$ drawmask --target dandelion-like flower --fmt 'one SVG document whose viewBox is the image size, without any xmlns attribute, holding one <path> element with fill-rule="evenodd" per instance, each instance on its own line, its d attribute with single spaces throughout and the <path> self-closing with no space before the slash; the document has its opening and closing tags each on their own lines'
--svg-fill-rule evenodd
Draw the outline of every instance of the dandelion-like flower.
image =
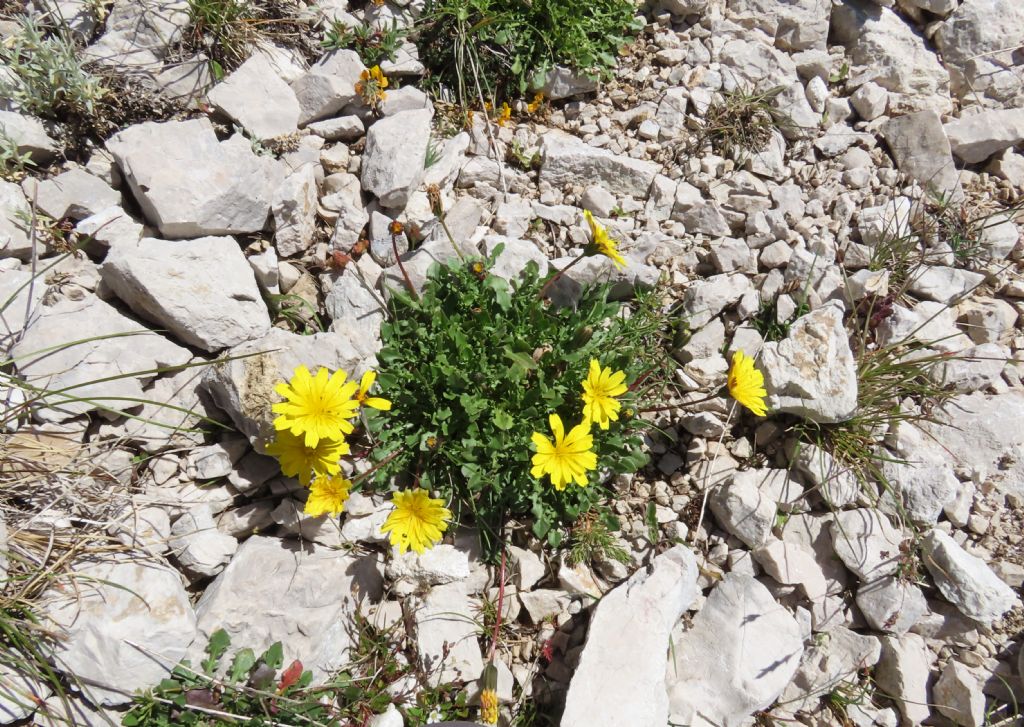
<svg viewBox="0 0 1024 727">
<path fill-rule="evenodd" d="M 373 397 L 369 396 L 369 391 L 376 379 L 376 372 L 372 371 L 366 371 L 362 377 L 357 391 L 353 398 L 362 406 L 366 406 L 383 411 L 387 411 L 392 408 L 392 404 L 389 400 L 379 397 Z"/>
<path fill-rule="evenodd" d="M 431 499 L 425 490 L 418 489 L 395 492 L 392 500 L 394 508 L 381 528 L 381 533 L 389 533 L 391 545 L 398 547 L 401 554 L 411 549 L 421 554 L 439 542 L 452 517 L 451 511 L 445 507 L 444 499 Z"/>
<path fill-rule="evenodd" d="M 549 475 L 552 483 L 558 491 L 564 490 L 567 484 L 574 481 L 581 486 L 587 486 L 586 470 L 596 470 L 597 462 L 596 454 L 592 451 L 593 439 L 586 421 L 576 426 L 566 435 L 562 421 L 557 414 L 551 414 L 548 419 L 554 438 L 553 442 L 542 434 L 534 432 L 531 438 L 537 450 L 532 459 L 531 476 L 538 478 Z"/>
<path fill-rule="evenodd" d="M 349 453 L 350 447 L 344 439 L 335 439 L 321 438 L 315 447 L 307 447 L 303 436 L 297 436 L 286 430 L 276 432 L 275 440 L 266 446 L 266 453 L 279 458 L 282 473 L 286 476 L 297 478 L 304 487 L 308 487 L 314 473 L 319 476 L 336 474 L 340 472 L 340 458 Z"/>
<path fill-rule="evenodd" d="M 316 448 L 321 439 L 339 440 L 355 429 L 348 420 L 357 415 L 359 403 L 352 398 L 358 387 L 354 381 L 346 382 L 346 374 L 340 370 L 329 376 L 327 368 L 320 368 L 314 378 L 306 366 L 299 366 L 288 383 L 279 383 L 274 390 L 287 400 L 273 405 L 272 412 L 279 415 L 274 421 L 275 430 L 288 431 L 297 436 L 303 435 L 306 447 Z"/>
<path fill-rule="evenodd" d="M 493 725 L 497 724 L 498 718 L 498 703 L 496 691 L 486 689 L 480 693 L 480 721 L 486 725 Z"/>
<path fill-rule="evenodd" d="M 584 392 L 582 398 L 584 403 L 583 416 L 585 423 L 596 423 L 602 430 L 608 430 L 609 422 L 618 420 L 621 403 L 615 398 L 628 391 L 624 382 L 626 374 L 622 370 L 613 372 L 610 367 L 602 368 L 597 360 L 591 359 L 588 375 L 582 384 Z"/>
<path fill-rule="evenodd" d="M 734 354 L 727 382 L 729 394 L 739 403 L 747 408 L 757 416 L 766 416 L 767 408 L 764 400 L 767 395 L 764 385 L 764 377 L 761 371 L 755 368 L 753 358 L 746 356 L 743 351 L 737 350 Z"/>
<path fill-rule="evenodd" d="M 352 482 L 339 475 L 333 476 L 318 476 L 312 483 L 304 509 L 305 513 L 313 517 L 318 517 L 326 514 L 337 516 L 343 511 L 345 503 L 349 497 Z"/>
<path fill-rule="evenodd" d="M 608 235 L 606 228 L 595 219 L 589 210 L 585 210 L 584 215 L 591 231 L 592 241 L 586 254 L 601 254 L 611 259 L 618 268 L 625 268 L 625 260 L 617 250 L 617 242 Z"/>
<path fill-rule="evenodd" d="M 531 114 L 535 113 L 542 105 L 544 100 L 544 96 L 543 92 L 538 91 L 534 96 L 532 101 L 527 104 L 527 111 Z"/>
</svg>

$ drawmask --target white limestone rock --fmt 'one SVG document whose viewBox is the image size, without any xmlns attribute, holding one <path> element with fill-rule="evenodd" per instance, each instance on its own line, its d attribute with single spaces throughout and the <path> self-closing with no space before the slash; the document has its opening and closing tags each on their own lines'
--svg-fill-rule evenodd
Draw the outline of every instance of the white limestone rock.
<svg viewBox="0 0 1024 727">
<path fill-rule="evenodd" d="M 421 554 L 411 551 L 401 554 L 394 550 L 386 569 L 386 575 L 391 581 L 404 580 L 423 586 L 441 585 L 467 579 L 470 574 L 468 552 L 449 544 L 439 544 Z"/>
<path fill-rule="evenodd" d="M 858 634 L 840 625 L 826 633 L 818 634 L 803 654 L 800 665 L 791 682 L 779 698 L 780 715 L 793 714 L 799 711 L 812 712 L 819 704 L 821 698 L 843 684 L 855 684 L 858 680 L 860 670 L 874 666 L 880 658 L 881 646 L 877 637 Z"/>
<path fill-rule="evenodd" d="M 910 630 L 928 611 L 927 602 L 920 588 L 916 585 L 892 576 L 887 576 L 862 585 L 857 589 L 856 602 L 858 607 L 871 627 L 879 631 L 888 632 L 900 635 Z"/>
<path fill-rule="evenodd" d="M 28 152 L 35 164 L 45 164 L 52 160 L 60 150 L 58 143 L 50 137 L 47 129 L 41 120 L 36 117 L 6 110 L 0 110 L 0 130 L 13 141 L 18 154 L 22 155 Z"/>
<path fill-rule="evenodd" d="M 84 57 L 110 67 L 157 73 L 161 68 L 170 48 L 179 42 L 190 20 L 187 0 L 115 0 L 107 16 L 103 35 L 83 52 Z"/>
<path fill-rule="evenodd" d="M 677 545 L 653 559 L 650 569 L 640 570 L 601 599 L 594 610 L 587 633 L 587 640 L 569 688 L 561 724 L 565 727 L 617 727 L 622 724 L 637 727 L 663 727 L 669 718 L 669 699 L 666 690 L 666 656 L 669 646 L 671 631 L 685 610 L 690 608 L 699 593 L 697 584 L 698 568 L 695 556 L 686 546 Z"/>
<path fill-rule="evenodd" d="M 170 532 L 171 537 L 168 543 L 172 553 L 187 572 L 196 578 L 210 577 L 222 572 L 238 548 L 238 542 L 234 537 L 217 530 L 210 505 L 201 505 L 192 508 L 173 523 Z"/>
<path fill-rule="evenodd" d="M 613 194 L 646 199 L 653 181 L 660 169 L 657 164 L 620 155 L 585 144 L 576 137 L 553 129 L 542 136 L 541 151 L 543 161 L 540 172 L 540 179 L 556 187 L 577 183 L 581 180 L 600 184 Z"/>
<path fill-rule="evenodd" d="M 742 26 L 758 28 L 774 39 L 775 46 L 782 50 L 791 52 L 809 49 L 825 49 L 829 26 L 830 7 L 813 0 L 796 0 L 781 5 L 773 0 L 738 0 L 729 4 L 729 12 Z"/>
<path fill-rule="evenodd" d="M 913 276 L 909 284 L 909 291 L 919 298 L 935 301 L 951 305 L 968 294 L 981 284 L 985 278 L 984 274 L 958 268 L 931 265 L 922 267 L 918 274 Z"/>
<path fill-rule="evenodd" d="M 203 118 L 186 121 L 146 122 L 120 131 L 106 142 L 133 194 L 149 221 L 157 227 L 163 236 L 174 239 L 261 231 L 266 226 L 272 197 L 284 176 L 284 169 L 277 160 L 255 155 L 248 140 L 238 134 L 223 143 L 219 141 L 209 120 Z"/>
<path fill-rule="evenodd" d="M 291 87 L 283 80 L 267 55 L 263 53 L 255 53 L 209 92 L 208 98 L 213 107 L 233 120 L 249 132 L 254 138 L 264 140 L 293 133 L 297 130 L 301 109 L 297 98 Z"/>
<path fill-rule="evenodd" d="M 900 171 L 930 189 L 955 201 L 964 199 L 959 180 L 959 175 L 952 158 L 950 144 L 937 113 L 931 109 L 888 119 L 882 126 L 880 131 L 895 160 Z"/>
<path fill-rule="evenodd" d="M 189 241 L 170 241 L 144 237 L 136 246 L 118 246 L 112 249 L 101 268 L 102 279 L 134 312 L 161 325 L 182 341 L 207 351 L 215 352 L 265 335 L 270 330 L 271 322 L 253 273 L 237 243 L 230 237 L 204 237 Z"/>
<path fill-rule="evenodd" d="M 46 421 L 64 421 L 90 411 L 117 412 L 137 409 L 147 397 L 143 387 L 155 378 L 154 368 L 182 366 L 193 357 L 190 352 L 120 314 L 115 308 L 92 295 L 78 301 L 63 299 L 51 306 L 45 306 L 10 353 L 19 360 L 19 372 L 29 384 L 52 393 L 43 396 L 33 414 Z"/>
<path fill-rule="evenodd" d="M 20 186 L 12 182 L 0 180 L 0 257 L 12 257 L 28 261 L 32 255 L 32 243 L 29 231 L 31 216 L 31 208 Z M 41 255 L 44 251 L 43 246 L 37 242 L 37 254 Z"/>
<path fill-rule="evenodd" d="M 369 128 L 361 168 L 361 188 L 375 195 L 384 208 L 404 208 L 411 194 L 419 187 L 424 175 L 423 164 L 430 138 L 431 124 L 431 112 L 425 109 L 403 111 L 378 121 Z"/>
<path fill-rule="evenodd" d="M 789 612 L 777 603 L 766 588 L 751 576 L 729 573 L 717 584 L 692 622 L 692 626 L 673 641 L 666 678 L 670 703 L 670 721 L 682 724 L 707 726 L 739 723 L 750 715 L 771 705 L 791 680 L 799 665 L 803 650 L 800 628 Z"/>
<path fill-rule="evenodd" d="M 943 596 L 966 616 L 987 625 L 1000 618 L 1006 612 L 1019 603 L 1016 593 L 994 573 L 984 561 L 968 553 L 951 537 L 940 530 L 934 529 L 927 534 L 922 542 L 923 560 Z"/>
<path fill-rule="evenodd" d="M 275 228 L 274 243 L 278 254 L 282 257 L 290 257 L 304 252 L 311 246 L 316 229 L 316 223 L 318 192 L 314 165 L 304 165 L 298 170 L 287 176 L 275 192 L 271 207 Z"/>
<path fill-rule="evenodd" d="M 837 512 L 831 527 L 832 539 L 836 553 L 845 565 L 863 582 L 868 583 L 896 572 L 901 557 L 900 547 L 904 539 L 902 532 L 891 523 L 886 516 L 871 507 Z"/>
<path fill-rule="evenodd" d="M 561 100 L 579 94 L 592 92 L 598 87 L 595 80 L 591 79 L 564 66 L 556 65 L 548 74 L 541 90 L 546 98 L 553 100 Z"/>
<path fill-rule="evenodd" d="M 750 548 L 760 547 L 768 541 L 776 520 L 777 504 L 763 493 L 753 482 L 734 479 L 713 489 L 708 503 L 717 521 L 726 531 L 740 539 Z"/>
<path fill-rule="evenodd" d="M 1024 6 L 1014 0 L 964 0 L 954 12 L 936 30 L 934 40 L 950 73 L 953 91 L 960 96 L 983 93 L 993 98 L 1009 100 L 1024 87 L 1024 79 L 1018 62 L 1014 61 L 1014 50 L 1024 43 Z M 997 17 L 1001 22 L 992 22 Z"/>
<path fill-rule="evenodd" d="M 78 588 L 61 591 L 50 589 L 42 598 L 42 612 L 62 636 L 55 646 L 55 659 L 60 668 L 76 675 L 82 691 L 92 703 L 100 705 L 120 705 L 131 701 L 133 692 L 151 687 L 169 674 L 171 669 L 185 654 L 196 633 L 196 617 L 178 573 L 157 558 L 138 554 L 130 558 L 81 563 L 74 566 Z"/>
<path fill-rule="evenodd" d="M 317 683 L 348 663 L 351 637 L 347 628 L 361 600 L 380 600 L 383 584 L 378 555 L 355 556 L 319 545 L 256 535 L 251 537 L 241 545 L 228 566 L 205 591 L 195 607 L 198 635 L 188 652 L 194 663 L 198 663 L 211 634 L 219 628 L 225 628 L 234 644 L 245 645 L 259 653 L 277 640 L 283 643 L 285 665 L 297 658 L 312 672 Z"/>
<path fill-rule="evenodd" d="M 1010 108 L 987 110 L 961 117 L 944 125 L 944 130 L 949 140 L 952 152 L 957 158 L 969 164 L 982 162 L 995 154 L 1018 144 L 1024 140 L 1024 108 Z"/>
<path fill-rule="evenodd" d="M 802 316 L 791 325 L 787 338 L 779 342 L 767 342 L 762 349 L 760 362 L 769 396 L 767 402 L 769 409 L 803 416 L 820 423 L 841 422 L 852 416 L 856 410 L 858 389 L 855 362 L 842 321 L 844 315 L 839 307 L 828 305 Z"/>
<path fill-rule="evenodd" d="M 693 328 L 702 328 L 727 307 L 736 303 L 751 287 L 750 279 L 746 275 L 738 274 L 721 274 L 695 281 L 688 285 L 684 293 L 683 302 L 688 324 Z"/>
<path fill-rule="evenodd" d="M 381 347 L 380 328 L 386 316 L 381 295 L 375 291 L 375 286 L 381 270 L 374 264 L 375 271 L 368 273 L 361 272 L 369 269 L 371 261 L 364 258 L 355 265 L 349 266 L 338 276 L 333 279 L 332 285 L 325 298 L 324 308 L 332 322 L 331 330 L 343 333 L 352 343 L 356 353 L 362 357 L 369 358 L 375 356 Z"/>
<path fill-rule="evenodd" d="M 926 108 L 945 110 L 949 108 L 949 74 L 921 36 L 895 12 L 888 8 L 880 8 L 867 0 L 849 0 L 833 8 L 831 19 L 831 31 L 834 41 L 845 46 L 853 64 L 870 67 L 876 74 L 872 80 L 878 85 L 903 97 L 906 105 L 915 110 Z"/>
<path fill-rule="evenodd" d="M 304 74 L 290 83 L 300 108 L 298 122 L 300 126 L 332 116 L 349 104 L 360 99 L 354 87 L 360 80 L 360 74 L 366 69 L 357 53 L 352 50 L 336 50 L 326 54 L 321 58 Z"/>
<path fill-rule="evenodd" d="M 900 636 L 881 636 L 882 654 L 874 672 L 875 682 L 896 704 L 906 724 L 920 724 L 930 716 L 928 685 L 930 667 L 933 657 L 921 636 L 911 633 Z"/>
<path fill-rule="evenodd" d="M 953 502 L 961 486 L 949 462 L 939 461 L 911 464 L 893 461 L 882 462 L 882 472 L 890 486 L 881 499 L 881 506 L 886 510 L 900 517 L 905 516 L 918 523 L 933 524 L 943 512 L 943 508 Z"/>
<path fill-rule="evenodd" d="M 101 179 L 81 169 L 76 168 L 40 182 L 34 178 L 27 179 L 21 184 L 27 199 L 35 200 L 40 211 L 55 220 L 70 217 L 75 220 L 81 220 L 109 207 L 121 204 L 121 195 Z"/>
<path fill-rule="evenodd" d="M 957 661 L 949 661 L 933 687 L 933 701 L 938 711 L 961 727 L 983 727 L 986 721 L 985 707 L 986 699 L 978 678 L 967 666 Z"/>
<path fill-rule="evenodd" d="M 418 605 L 414 612 L 418 650 L 421 666 L 428 674 L 428 682 L 434 686 L 456 680 L 468 682 L 479 678 L 484 666 L 480 648 L 477 642 L 477 627 L 475 623 L 474 600 L 470 597 L 465 582 L 454 582 L 433 587 Z"/>
</svg>

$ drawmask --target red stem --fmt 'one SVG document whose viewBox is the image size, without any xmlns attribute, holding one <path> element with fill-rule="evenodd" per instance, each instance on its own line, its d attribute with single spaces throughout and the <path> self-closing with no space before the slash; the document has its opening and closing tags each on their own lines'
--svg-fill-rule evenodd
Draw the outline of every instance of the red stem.
<svg viewBox="0 0 1024 727">
<path fill-rule="evenodd" d="M 563 274 L 585 257 L 587 253 L 583 253 L 575 259 L 549 279 L 541 289 L 538 297 L 543 298 L 545 293 L 553 283 L 563 276 Z"/>
</svg>

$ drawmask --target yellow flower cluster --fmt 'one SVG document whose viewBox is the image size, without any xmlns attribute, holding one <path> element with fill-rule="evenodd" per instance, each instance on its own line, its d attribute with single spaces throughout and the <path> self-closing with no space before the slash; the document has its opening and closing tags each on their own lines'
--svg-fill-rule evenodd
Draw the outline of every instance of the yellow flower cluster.
<svg viewBox="0 0 1024 727">
<path fill-rule="evenodd" d="M 266 448 L 267 453 L 278 457 L 284 475 L 297 478 L 302 485 L 310 489 L 304 511 L 312 516 L 341 514 L 352 483 L 341 475 L 340 458 L 351 451 L 344 437 L 355 430 L 352 422 L 363 405 L 385 411 L 391 409 L 391 403 L 385 399 L 368 395 L 377 377 L 374 371 L 366 371 L 359 383 L 348 381 L 346 372 L 337 371 L 332 374 L 325 368 L 320 368 L 314 376 L 306 366 L 298 366 L 290 382 L 278 384 L 274 389 L 285 400 L 272 406 L 276 437 Z"/>
<path fill-rule="evenodd" d="M 369 394 L 376 380 L 376 373 L 368 370 L 358 383 L 346 381 L 347 373 L 340 371 L 330 374 L 326 368 L 320 368 L 314 376 L 306 366 L 298 366 L 290 382 L 278 384 L 274 389 L 285 401 L 274 404 L 276 439 L 266 447 L 266 452 L 279 458 L 282 471 L 286 476 L 295 477 L 310 490 L 304 510 L 309 516 L 340 515 L 350 494 L 352 483 L 341 475 L 340 458 L 351 451 L 344 437 L 355 430 L 352 421 L 364 406 L 388 412 L 392 406 L 391 401 Z M 426 491 L 416 489 L 393 493 L 393 508 L 380 531 L 390 534 L 390 542 L 403 553 L 410 548 L 420 554 L 440 541 L 453 515 L 440 499 L 431 499 Z"/>
<path fill-rule="evenodd" d="M 389 81 L 380 68 L 378 64 L 369 69 L 365 69 L 361 72 L 359 81 L 355 85 L 355 90 L 367 105 L 374 108 L 384 100 L 386 96 L 385 90 L 389 85 Z"/>
<path fill-rule="evenodd" d="M 587 377 L 582 383 L 583 414 L 581 423 L 573 427 L 567 435 L 560 416 L 556 414 L 549 415 L 549 425 L 552 431 L 553 439 L 535 431 L 531 437 L 536 450 L 532 460 L 531 476 L 539 478 L 549 475 L 552 485 L 561 492 L 571 481 L 583 487 L 588 484 L 586 472 L 597 468 L 597 458 L 593 448 L 593 437 L 590 432 L 591 425 L 596 423 L 601 429 L 607 430 L 611 421 L 618 421 L 621 402 L 617 399 L 629 389 L 625 384 L 625 372 L 601 366 L 597 360 L 591 360 Z"/>
</svg>

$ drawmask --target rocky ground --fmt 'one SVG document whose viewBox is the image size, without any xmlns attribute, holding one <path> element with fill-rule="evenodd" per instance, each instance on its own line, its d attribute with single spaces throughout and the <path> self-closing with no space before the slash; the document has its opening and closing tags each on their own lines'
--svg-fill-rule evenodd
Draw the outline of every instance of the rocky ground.
<svg viewBox="0 0 1024 727">
<path fill-rule="evenodd" d="M 576 566 L 517 530 L 512 545 L 498 683 L 507 721 L 570 727 L 775 724 L 841 725 L 1016 724 L 1020 697 L 1024 513 L 1024 285 L 1019 215 L 1024 192 L 1024 4 L 1009 0 L 660 0 L 614 77 L 598 87 L 561 69 L 551 76 L 538 110 L 519 102 L 500 127 L 479 113 L 467 131 L 416 86 L 422 69 L 410 44 L 381 68 L 393 82 L 378 113 L 364 104 L 355 87 L 365 67 L 351 50 L 308 58 L 294 42 L 263 40 L 217 84 L 203 55 L 182 55 L 187 5 L 177 0 L 116 0 L 102 23 L 90 3 L 57 0 L 94 62 L 129 75 L 170 111 L 69 151 L 67 131 L 12 108 L 0 112 L 0 125 L 40 167 L 20 182 L 0 182 L 0 281 L 7 348 L 21 380 L 50 393 L 22 418 L 17 389 L 7 395 L 4 501 L 8 550 L 24 559 L 61 547 L 78 584 L 41 589 L 37 607 L 60 638 L 58 666 L 80 678 L 74 724 L 114 724 L 134 691 L 155 685 L 182 656 L 198 660 L 216 628 L 258 650 L 278 639 L 320 679 L 348 662 L 356 614 L 389 629 L 397 652 L 412 644 L 427 683 L 475 682 L 483 666 L 482 612 L 497 603 L 498 573 L 481 562 L 475 533 L 466 527 L 423 556 L 390 552 L 379 530 L 390 506 L 378 496 L 353 495 L 341 520 L 302 515 L 302 490 L 263 452 L 274 385 L 302 364 L 359 373 L 376 366 L 385 291 L 401 283 L 387 226 L 404 222 L 404 268 L 421 285 L 430 262 L 454 257 L 426 192 L 437 185 L 450 231 L 465 249 L 487 252 L 505 242 L 498 268 L 512 278 L 529 259 L 562 268 L 587 242 L 582 210 L 590 210 L 621 243 L 626 269 L 596 259 L 567 273 L 581 282 L 611 276 L 622 296 L 657 286 L 679 327 L 676 382 L 695 399 L 722 385 L 733 350 L 759 356 L 773 414 L 759 421 L 720 398 L 652 413 L 651 467 L 611 482 L 610 506 L 624 521 L 617 539 L 629 563 L 605 557 Z M 43 684 L 0 673 L 2 723 L 57 724 L 23 695 L 59 715 L 68 710 Z M 345 0 L 328 0 L 303 12 L 349 22 L 413 22 L 418 1 L 347 8 Z M 922 362 L 919 378 L 885 387 L 871 362 L 907 367 L 908 356 Z M 857 429 L 862 449 L 838 451 L 839 434 Z M 395 685 L 395 701 L 415 698 L 416 682 Z M 403 724 L 393 709 L 369 724 Z M 91 557 L 75 557 L 77 541 L 91 542 Z M 55 257 L 79 242 L 87 254 Z M 903 414 L 871 419 L 893 403 Z"/>
</svg>

